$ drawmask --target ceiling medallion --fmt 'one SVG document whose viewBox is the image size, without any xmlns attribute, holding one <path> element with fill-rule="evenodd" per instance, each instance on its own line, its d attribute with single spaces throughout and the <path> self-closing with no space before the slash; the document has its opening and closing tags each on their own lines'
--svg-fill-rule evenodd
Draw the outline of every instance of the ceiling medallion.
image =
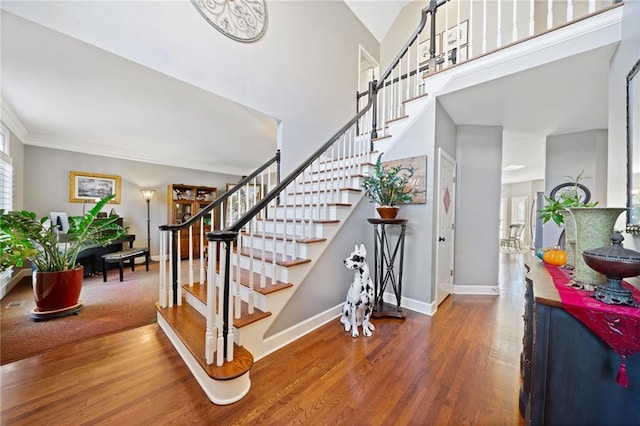
<svg viewBox="0 0 640 426">
<path fill-rule="evenodd" d="M 207 21 L 215 28 L 227 36 L 237 41 L 244 42 L 252 42 L 257 40 L 263 35 L 266 28 L 267 18 L 267 14 L 265 0 L 190 0 L 204 18 Z"/>
</svg>

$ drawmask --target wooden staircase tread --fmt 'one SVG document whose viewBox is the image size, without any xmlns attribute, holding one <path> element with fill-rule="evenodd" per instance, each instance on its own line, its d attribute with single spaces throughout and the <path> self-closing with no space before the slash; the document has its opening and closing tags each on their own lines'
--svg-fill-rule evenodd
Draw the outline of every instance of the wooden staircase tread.
<svg viewBox="0 0 640 426">
<path fill-rule="evenodd" d="M 260 273 L 256 272 L 253 272 L 254 278 L 254 291 L 255 291 L 263 295 L 267 295 L 293 286 L 294 284 L 280 281 L 276 281 L 273 285 L 267 277 L 267 283 L 265 288 L 260 287 Z M 249 269 L 241 268 L 240 282 L 242 286 L 249 287 Z M 235 280 L 237 268 L 233 267 L 233 272 L 232 279 Z M 219 268 L 216 268 L 216 272 L 219 273 Z M 206 282 L 200 285 L 206 285 Z"/>
<path fill-rule="evenodd" d="M 279 241 L 286 241 L 290 242 L 294 240 L 293 238 L 283 236 L 282 234 L 273 234 L 267 233 L 263 235 L 263 234 L 259 232 L 254 232 L 252 235 L 242 230 L 242 235 L 248 236 L 252 236 L 258 238 L 262 238 L 263 236 L 267 239 L 275 239 Z M 320 237 L 316 237 L 314 238 L 295 238 L 295 243 L 308 244 L 318 243 L 326 241 L 326 238 Z"/>
<path fill-rule="evenodd" d="M 385 139 L 393 137 L 390 135 L 383 135 L 385 136 L 380 136 L 376 138 L 373 138 L 372 141 L 373 142 L 379 141 Z"/>
<path fill-rule="evenodd" d="M 394 118 L 387 121 L 387 123 L 394 123 L 394 122 L 403 120 L 409 118 L 409 116 L 405 114 L 405 115 Z"/>
<path fill-rule="evenodd" d="M 241 301 L 241 313 L 240 318 L 233 318 L 233 325 L 237 328 L 241 328 L 255 322 L 272 315 L 272 312 L 265 312 L 254 307 L 254 313 L 249 315 L 248 308 L 248 303 L 244 301 Z M 190 293 L 204 304 L 207 304 L 207 283 L 195 283 L 192 287 L 187 284 L 183 285 L 183 290 Z M 219 312 L 217 308 L 215 312 Z"/>
<path fill-rule="evenodd" d="M 253 364 L 253 355 L 243 347 L 234 344 L 234 360 L 230 362 L 225 362 L 220 368 L 214 364 L 208 365 L 205 359 L 205 344 L 206 322 L 205 318 L 197 312 L 194 308 L 187 304 L 172 307 L 162 308 L 156 303 L 157 310 L 188 349 L 191 354 L 211 378 L 217 380 L 230 380 L 239 377 L 249 371 Z"/>
<path fill-rule="evenodd" d="M 405 104 L 418 99 L 423 98 L 428 96 L 428 93 L 424 93 L 424 94 L 419 95 L 402 101 L 404 105 Z M 426 64 L 426 61 L 425 62 Z"/>
<path fill-rule="evenodd" d="M 249 315 L 248 308 L 248 303 L 242 300 L 241 305 L 241 309 L 240 318 L 233 318 L 233 325 L 238 329 L 259 321 L 272 315 L 272 312 L 266 312 L 254 307 L 254 312 Z M 203 303 L 206 304 L 207 298 L 207 283 L 193 283 L 195 284 L 191 287 L 187 285 L 183 285 L 183 289 L 191 294 Z M 281 287 L 275 290 L 271 290 L 270 292 L 274 292 L 284 288 L 292 287 L 292 284 L 285 287 Z M 258 288 L 254 290 L 258 293 Z"/>
<path fill-rule="evenodd" d="M 291 267 L 303 264 L 310 263 L 312 259 L 298 258 L 293 258 L 288 256 L 283 259 L 282 255 L 278 253 L 275 257 L 275 261 L 277 265 L 287 267 Z M 264 256 L 265 263 L 266 262 L 272 263 L 274 260 L 273 252 L 265 251 Z M 252 249 L 253 259 L 262 259 L 262 250 L 256 249 Z M 251 254 L 249 250 L 249 247 L 243 246 L 240 250 L 241 255 L 250 256 Z M 234 251 L 237 251 L 237 248 L 234 248 Z"/>
</svg>

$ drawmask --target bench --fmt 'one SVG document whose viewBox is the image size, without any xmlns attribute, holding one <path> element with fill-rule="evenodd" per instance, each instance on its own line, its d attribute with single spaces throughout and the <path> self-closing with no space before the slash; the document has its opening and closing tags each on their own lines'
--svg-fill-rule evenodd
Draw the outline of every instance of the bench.
<svg viewBox="0 0 640 426">
<path fill-rule="evenodd" d="M 120 251 L 106 254 L 102 256 L 103 282 L 107 282 L 107 264 L 113 263 L 117 263 L 119 267 L 119 274 L 120 282 L 123 282 L 123 270 L 124 262 L 130 261 L 131 270 L 135 271 L 135 258 L 145 256 L 146 271 L 149 271 L 149 265 L 150 253 L 148 248 L 131 248 Z"/>
</svg>

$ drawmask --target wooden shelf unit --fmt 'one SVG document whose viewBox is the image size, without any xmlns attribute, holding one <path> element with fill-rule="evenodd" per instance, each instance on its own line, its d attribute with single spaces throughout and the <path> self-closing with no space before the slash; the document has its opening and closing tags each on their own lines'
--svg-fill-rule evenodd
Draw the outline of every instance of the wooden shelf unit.
<svg viewBox="0 0 640 426">
<path fill-rule="evenodd" d="M 217 197 L 217 188 L 215 187 L 180 184 L 169 184 L 167 192 L 168 220 L 172 224 L 179 224 L 184 222 L 214 201 Z M 180 252 L 183 259 L 189 257 L 189 234 L 187 229 L 180 233 Z M 196 257 L 200 255 L 200 229 L 199 224 L 194 227 L 192 239 L 193 245 L 193 256 Z M 211 231 L 211 225 L 204 225 L 204 234 Z"/>
</svg>

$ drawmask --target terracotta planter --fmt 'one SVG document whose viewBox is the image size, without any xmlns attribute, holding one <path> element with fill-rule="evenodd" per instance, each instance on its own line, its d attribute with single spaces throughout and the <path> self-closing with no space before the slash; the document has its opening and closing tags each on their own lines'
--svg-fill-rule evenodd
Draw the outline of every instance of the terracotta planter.
<svg viewBox="0 0 640 426">
<path fill-rule="evenodd" d="M 38 312 L 57 311 L 72 307 L 78 303 L 83 281 L 83 267 L 79 267 L 72 270 L 56 272 L 42 272 L 34 271 L 32 280 L 34 296 L 36 303 Z"/>
<path fill-rule="evenodd" d="M 378 213 L 382 219 L 395 219 L 397 215 L 399 210 L 399 206 L 381 206 L 376 209 Z"/>
</svg>

